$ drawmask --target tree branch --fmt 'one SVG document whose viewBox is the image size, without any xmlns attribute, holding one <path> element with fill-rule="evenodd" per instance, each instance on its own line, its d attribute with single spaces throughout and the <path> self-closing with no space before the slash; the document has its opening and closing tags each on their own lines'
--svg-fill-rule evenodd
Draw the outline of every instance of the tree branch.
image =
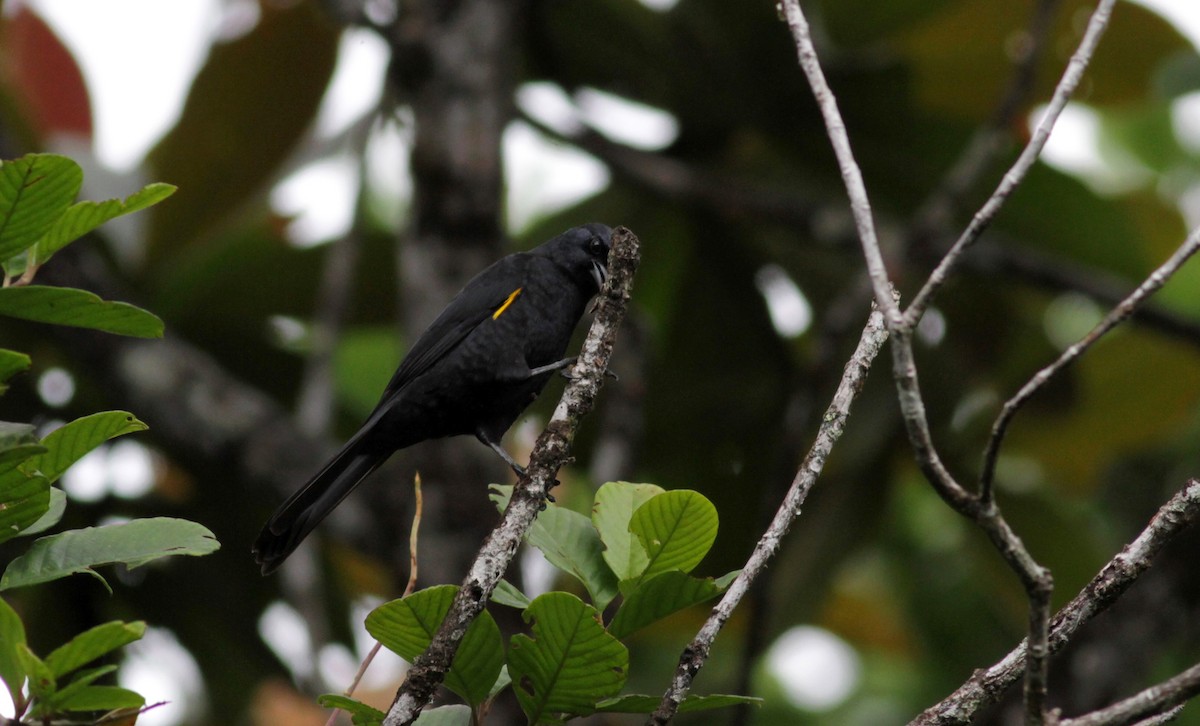
<svg viewBox="0 0 1200 726">
<path fill-rule="evenodd" d="M 879 245 L 871 212 L 870 204 L 860 169 L 854 157 L 836 99 L 827 83 L 817 57 L 807 21 L 799 5 L 799 0 L 783 0 L 782 8 L 797 48 L 799 62 L 821 111 L 848 195 L 852 212 L 877 304 L 883 313 L 889 331 L 893 333 L 900 322 L 899 302 L 892 295 L 891 284 Z"/>
<path fill-rule="evenodd" d="M 988 121 L 975 131 L 966 147 L 943 176 L 938 186 L 922 203 L 910 227 L 906 247 L 923 237 L 936 235 L 937 231 L 949 227 L 951 215 L 958 204 L 990 167 L 1011 135 L 1010 126 L 1034 87 L 1037 67 L 1044 54 L 1052 26 L 1055 12 L 1061 4 L 1061 0 L 1038 0 L 1026 32 L 1027 43 L 1009 79 L 1007 87 Z"/>
<path fill-rule="evenodd" d="M 1200 518 L 1200 479 L 1192 479 L 1158 510 L 1145 529 L 1095 576 L 1084 589 L 1055 615 L 1050 625 L 1049 649 L 1051 653 L 1059 651 L 1082 626 L 1106 609 L 1132 585 L 1149 567 L 1152 561 L 1171 540 Z M 911 722 L 909 726 L 964 726 L 972 722 L 982 709 L 995 703 L 1020 677 L 1025 668 L 1027 649 L 1024 641 L 1001 660 L 987 669 L 978 670 L 954 693 L 928 709 Z"/>
<path fill-rule="evenodd" d="M 1115 0 L 1101 0 L 1090 19 L 1083 38 L 1070 60 L 1056 87 L 1053 95 L 1029 142 L 991 196 L 974 216 L 966 229 L 936 267 L 905 312 L 906 322 L 915 325 L 965 250 L 975 242 L 994 219 L 1010 195 L 1023 180 L 1040 155 L 1060 114 L 1077 87 L 1108 24 Z"/>
<path fill-rule="evenodd" d="M 1122 726 L 1145 723 L 1145 719 L 1158 716 L 1185 702 L 1200 693 L 1200 664 L 1197 664 L 1165 682 L 1159 683 L 1113 705 L 1076 718 L 1064 719 L 1057 722 L 1058 726 Z"/>
<path fill-rule="evenodd" d="M 868 198 L 834 97 L 825 80 L 798 0 L 783 0 L 783 10 L 797 47 L 800 63 L 819 106 L 846 186 L 872 286 L 892 337 L 893 373 L 908 434 L 922 471 L 946 503 L 981 527 L 1021 582 L 1029 602 L 1028 657 L 1025 686 L 1025 723 L 1032 725 L 1043 723 L 1048 675 L 1050 599 L 1054 584 L 1050 572 L 1035 561 L 1001 514 L 993 499 L 977 498 L 962 488 L 942 463 L 932 439 L 919 384 L 911 336 L 936 291 L 941 287 L 967 247 L 978 239 L 1037 160 L 1062 109 L 1077 86 L 1108 23 L 1115 0 L 1100 0 L 1081 42 L 1060 79 L 1052 99 L 1029 143 L 955 244 L 940 261 L 906 311 L 902 313 L 889 294 L 890 283 L 873 226 Z"/>
<path fill-rule="evenodd" d="M 469 625 L 483 609 L 541 508 L 558 470 L 569 461 L 570 446 L 581 418 L 591 410 L 609 361 L 618 328 L 625 313 L 639 256 L 639 241 L 627 228 L 619 227 L 614 232 L 609 264 L 609 279 L 601 293 L 596 315 L 571 374 L 571 378 L 546 428 L 536 442 L 525 474 L 521 479 L 501 520 L 481 547 L 451 607 L 428 649 L 415 661 L 399 691 L 384 722 L 385 726 L 399 726 L 414 721 L 442 680 Z"/>
<path fill-rule="evenodd" d="M 767 530 L 757 544 L 746 564 L 695 637 L 683 651 L 671 685 L 647 723 L 660 726 L 670 721 L 690 689 L 692 681 L 707 659 L 712 643 L 753 582 L 776 552 L 784 535 L 800 512 L 800 508 L 823 469 L 826 460 L 844 430 L 851 404 L 861 391 L 872 363 L 888 336 L 882 313 L 873 310 L 856 349 L 847 363 L 842 379 L 826 412 L 812 447 L 802 463 L 784 500 Z"/>
<path fill-rule="evenodd" d="M 1126 319 L 1151 295 L 1161 288 L 1166 282 L 1200 247 L 1200 228 L 1197 228 L 1165 263 L 1158 268 L 1126 298 L 1109 312 L 1101 322 L 1079 341 L 1066 349 L 1058 359 L 1038 372 L 1012 397 L 1004 405 L 994 424 L 985 450 L 980 478 L 979 499 L 985 507 L 993 500 L 993 480 L 998 453 L 1011 420 L 1026 402 L 1057 374 L 1077 359 L 1102 337 Z"/>
</svg>

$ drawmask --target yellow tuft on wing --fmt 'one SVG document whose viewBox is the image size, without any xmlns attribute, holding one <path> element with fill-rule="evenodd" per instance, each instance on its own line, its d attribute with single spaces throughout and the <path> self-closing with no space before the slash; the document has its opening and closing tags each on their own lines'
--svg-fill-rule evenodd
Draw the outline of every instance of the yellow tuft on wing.
<svg viewBox="0 0 1200 726">
<path fill-rule="evenodd" d="M 522 292 L 523 288 L 516 288 L 508 297 L 495 311 L 492 316 L 493 320 L 497 319 L 501 314 L 505 312 L 518 296 Z"/>
</svg>

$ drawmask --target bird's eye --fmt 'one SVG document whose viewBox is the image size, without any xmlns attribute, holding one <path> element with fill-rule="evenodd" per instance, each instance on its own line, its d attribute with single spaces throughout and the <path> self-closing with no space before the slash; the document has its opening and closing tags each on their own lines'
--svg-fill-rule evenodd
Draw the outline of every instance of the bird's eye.
<svg viewBox="0 0 1200 726">
<path fill-rule="evenodd" d="M 604 253 L 604 246 L 601 240 L 594 237 L 589 240 L 589 251 L 591 255 L 599 256 Z"/>
</svg>

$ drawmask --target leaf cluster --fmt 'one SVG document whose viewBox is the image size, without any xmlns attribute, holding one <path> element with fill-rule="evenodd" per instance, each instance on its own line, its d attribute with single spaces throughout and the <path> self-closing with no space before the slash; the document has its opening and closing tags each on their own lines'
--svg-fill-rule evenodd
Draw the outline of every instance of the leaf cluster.
<svg viewBox="0 0 1200 726">
<path fill-rule="evenodd" d="M 107 302 L 84 290 L 29 285 L 36 273 L 57 251 L 111 219 L 157 203 L 175 191 L 170 185 L 152 184 L 124 200 L 74 202 L 82 182 L 82 171 L 74 161 L 58 155 L 33 154 L 0 164 L 0 256 L 5 285 L 0 290 L 0 314 L 46 323 L 76 326 L 141 337 L 161 337 L 162 322 L 150 313 L 125 303 Z M 14 704 L 15 718 L 45 721 L 71 714 L 109 712 L 95 724 L 135 718 L 146 699 L 131 690 L 95 682 L 117 670 L 116 664 L 82 668 L 143 636 L 145 624 L 113 621 L 80 633 L 42 659 L 29 648 L 20 615 L 6 602 L 0 599 L 0 675 Z M 0 542 L 44 533 L 62 520 L 68 498 L 55 484 L 68 468 L 90 451 L 116 437 L 148 428 L 130 412 L 108 411 L 81 417 L 39 438 L 31 424 L 0 421 Z M 210 531 L 197 523 L 171 518 L 152 518 L 66 531 L 36 539 L 27 550 L 7 563 L 0 579 L 0 591 L 44 583 L 78 573 L 91 574 L 112 592 L 106 580 L 94 568 L 115 563 L 132 569 L 169 555 L 208 555 L 220 546 Z M 0 394 L 11 377 L 27 370 L 32 362 L 27 354 L 0 349 Z"/>
<path fill-rule="evenodd" d="M 719 527 L 716 509 L 703 495 L 689 490 L 668 491 L 651 484 L 608 482 L 597 491 L 591 517 L 554 505 L 542 512 L 526 538 L 554 567 L 582 583 L 591 604 L 568 592 L 554 591 L 531 598 L 509 582 L 502 582 L 493 595 L 493 602 L 520 609 L 530 632 L 513 634 L 506 650 L 503 637 L 493 617 L 486 610 L 467 629 L 444 684 L 470 705 L 442 707 L 425 712 L 416 723 L 465 724 L 482 720 L 492 699 L 511 686 L 530 724 L 555 723 L 598 712 L 646 713 L 657 703 L 657 697 L 620 693 L 628 671 L 629 651 L 622 639 L 672 614 L 722 594 L 738 573 L 732 572 L 718 579 L 689 575 L 711 549 Z M 442 584 L 381 605 L 366 620 L 367 631 L 389 649 L 411 661 L 424 652 L 447 615 L 458 588 Z M 384 713 L 341 696 L 324 696 L 321 703 L 349 711 L 356 724 L 381 724 Z M 689 696 L 683 710 L 702 710 L 758 701 L 740 695 Z M 493 486 L 492 500 L 503 510 L 512 494 L 512 486 Z M 620 602 L 608 620 L 602 615 L 619 596 Z"/>
</svg>

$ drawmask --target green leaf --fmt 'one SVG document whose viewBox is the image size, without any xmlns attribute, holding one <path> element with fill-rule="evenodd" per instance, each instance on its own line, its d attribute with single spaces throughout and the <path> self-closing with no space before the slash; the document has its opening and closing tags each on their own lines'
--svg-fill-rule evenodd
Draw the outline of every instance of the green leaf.
<svg viewBox="0 0 1200 726">
<path fill-rule="evenodd" d="M 36 699 L 45 699 L 52 695 L 57 689 L 57 684 L 51 671 L 41 659 L 24 643 L 18 643 L 16 649 L 16 654 L 21 666 L 27 677 L 30 695 Z"/>
<path fill-rule="evenodd" d="M 618 593 L 618 580 L 603 558 L 604 549 L 597 532 L 588 518 L 578 513 L 559 506 L 549 506 L 545 511 L 540 513 L 529 532 L 528 541 L 542 552 L 551 564 L 579 579 L 585 586 L 597 610 L 603 610 Z"/>
<path fill-rule="evenodd" d="M 492 594 L 491 601 L 503 605 L 523 610 L 528 607 L 532 600 L 514 585 L 506 580 L 500 580 Z"/>
<path fill-rule="evenodd" d="M 19 536 L 28 536 L 39 534 L 59 523 L 64 515 L 67 502 L 66 494 L 60 489 L 51 486 L 49 490 L 50 499 L 47 511 L 33 523 L 19 531 Z"/>
<path fill-rule="evenodd" d="M 204 555 L 216 551 L 220 545 L 210 531 L 198 523 L 172 518 L 147 518 L 124 523 L 69 531 L 36 540 L 28 551 L 11 562 L 0 579 L 0 590 L 42 583 L 77 573 L 86 573 L 99 577 L 92 568 L 106 564 L 121 563 L 132 569 L 163 557 L 175 555 Z"/>
<path fill-rule="evenodd" d="M 77 635 L 65 644 L 56 649 L 46 657 L 45 662 L 56 678 L 60 678 L 74 670 L 123 646 L 140 639 L 143 635 L 146 627 L 144 622 L 125 623 L 120 621 L 113 621 L 92 628 Z"/>
<path fill-rule="evenodd" d="M 50 487 L 48 481 L 40 475 L 28 475 L 16 468 L 0 474 L 0 543 L 20 534 L 47 514 L 50 507 Z"/>
<path fill-rule="evenodd" d="M 27 471 L 36 470 L 53 483 L 73 464 L 94 448 L 107 440 L 129 433 L 146 430 L 147 426 L 130 413 L 122 411 L 108 411 L 94 414 L 77 419 L 53 431 L 42 440 L 41 444 L 47 448 L 46 453 L 29 460 L 21 467 Z"/>
<path fill-rule="evenodd" d="M 649 557 L 637 538 L 629 529 L 630 520 L 635 510 L 650 499 L 664 492 L 662 488 L 652 484 L 638 484 L 626 482 L 607 482 L 596 492 L 592 513 L 592 520 L 605 547 L 603 556 L 619 580 L 627 580 L 639 576 L 649 562 Z"/>
<path fill-rule="evenodd" d="M 63 710 L 76 712 L 91 711 L 110 711 L 118 709 L 138 709 L 145 705 L 145 698 L 134 691 L 116 686 L 87 686 L 71 694 L 69 701 L 58 698 L 54 699 L 54 703 Z"/>
<path fill-rule="evenodd" d="M 56 252 L 70 243 L 115 218 L 145 209 L 171 196 L 177 189 L 173 184 L 153 183 L 130 195 L 125 200 L 113 199 L 102 201 L 83 201 L 70 206 L 40 238 L 31 250 L 30 265 L 43 265 Z"/>
<path fill-rule="evenodd" d="M 0 288 L 0 314 L 32 321 L 93 329 L 124 335 L 146 338 L 162 337 L 164 324 L 159 318 L 140 308 L 126 303 L 106 301 L 87 291 L 71 288 L 28 285 Z"/>
<path fill-rule="evenodd" d="M 28 355 L 18 352 L 5 349 L 0 349 L 0 384 L 5 382 L 18 373 L 26 371 L 31 366 L 31 361 Z M 6 389 L 6 386 L 0 385 L 0 394 Z"/>
<path fill-rule="evenodd" d="M 11 470 L 27 459 L 46 450 L 38 440 L 33 426 L 28 424 L 7 422 L 0 421 L 0 472 Z"/>
<path fill-rule="evenodd" d="M 712 694 L 710 695 L 688 695 L 679 706 L 678 713 L 694 712 L 745 704 L 761 706 L 763 698 L 723 694 Z M 633 694 L 628 694 L 598 702 L 595 709 L 600 712 L 615 713 L 635 713 L 648 714 L 656 710 L 661 700 L 660 696 Z"/>
<path fill-rule="evenodd" d="M 318 697 L 318 703 L 325 708 L 340 709 L 350 715 L 354 726 L 379 726 L 385 717 L 385 713 L 373 707 L 348 697 L 334 694 L 325 694 Z"/>
<path fill-rule="evenodd" d="M 629 593 L 609 625 L 608 630 L 615 637 L 622 638 L 675 612 L 706 601 L 722 593 L 732 579 L 726 576 L 724 586 L 711 578 L 695 578 L 677 569 L 658 574 L 644 581 Z"/>
<path fill-rule="evenodd" d="M 628 665 L 628 650 L 602 627 L 597 610 L 568 593 L 552 592 L 538 597 L 523 614 L 524 619 L 532 624 L 532 638 L 520 633 L 511 638 L 508 663 L 514 690 L 531 723 L 561 723 L 562 719 L 554 714 L 585 715 L 594 712 L 597 701 L 616 695 L 625 682 Z"/>
<path fill-rule="evenodd" d="M 542 552 L 553 566 L 575 577 L 583 583 L 596 607 L 602 611 L 618 593 L 617 579 L 604 560 L 602 543 L 596 530 L 587 517 L 559 506 L 550 506 L 540 513 L 527 534 L 527 541 Z M 489 495 L 502 511 L 512 490 L 511 486 L 492 485 L 496 493 Z"/>
<path fill-rule="evenodd" d="M 718 527 L 718 516 L 714 505 L 701 494 L 687 489 L 666 492 L 649 500 L 635 511 L 630 523 L 630 530 L 636 535 L 649 556 L 649 563 L 638 578 L 639 582 L 666 571 L 675 570 L 690 572 L 706 555 L 716 538 Z"/>
<path fill-rule="evenodd" d="M 47 154 L 30 154 L 12 161 L 0 162 L 0 260 L 5 260 L 31 247 L 73 202 L 82 184 L 82 169 L 72 160 L 62 156 Z"/>
<path fill-rule="evenodd" d="M 469 726 L 473 723 L 472 718 L 472 712 L 470 708 L 461 704 L 452 704 L 422 711 L 414 722 L 414 726 Z"/>
<path fill-rule="evenodd" d="M 450 584 L 420 590 L 404 598 L 385 603 L 370 613 L 366 620 L 366 630 L 389 649 L 411 662 L 427 649 L 450 608 L 458 588 Z M 472 623 L 463 638 L 445 680 L 447 686 L 474 706 L 486 699 L 499 674 L 504 661 L 502 636 L 492 616 L 484 610 Z"/>
<path fill-rule="evenodd" d="M 512 682 L 508 671 L 507 664 L 501 670 L 500 674 L 496 681 L 493 685 L 489 693 L 489 700 L 495 698 L 501 691 L 510 686 Z"/>
<path fill-rule="evenodd" d="M 103 676 L 118 670 L 118 666 L 112 664 L 83 671 L 76 675 L 69 684 L 59 689 L 51 696 L 40 704 L 39 710 L 44 713 L 53 713 L 64 710 L 63 704 L 69 702 L 79 693 L 96 680 Z"/>
<path fill-rule="evenodd" d="M 15 610 L 4 600 L 0 598 L 0 678 L 4 681 L 13 704 L 19 702 L 27 673 L 18 655 L 18 648 L 26 645 L 26 636 L 23 624 Z"/>
</svg>

